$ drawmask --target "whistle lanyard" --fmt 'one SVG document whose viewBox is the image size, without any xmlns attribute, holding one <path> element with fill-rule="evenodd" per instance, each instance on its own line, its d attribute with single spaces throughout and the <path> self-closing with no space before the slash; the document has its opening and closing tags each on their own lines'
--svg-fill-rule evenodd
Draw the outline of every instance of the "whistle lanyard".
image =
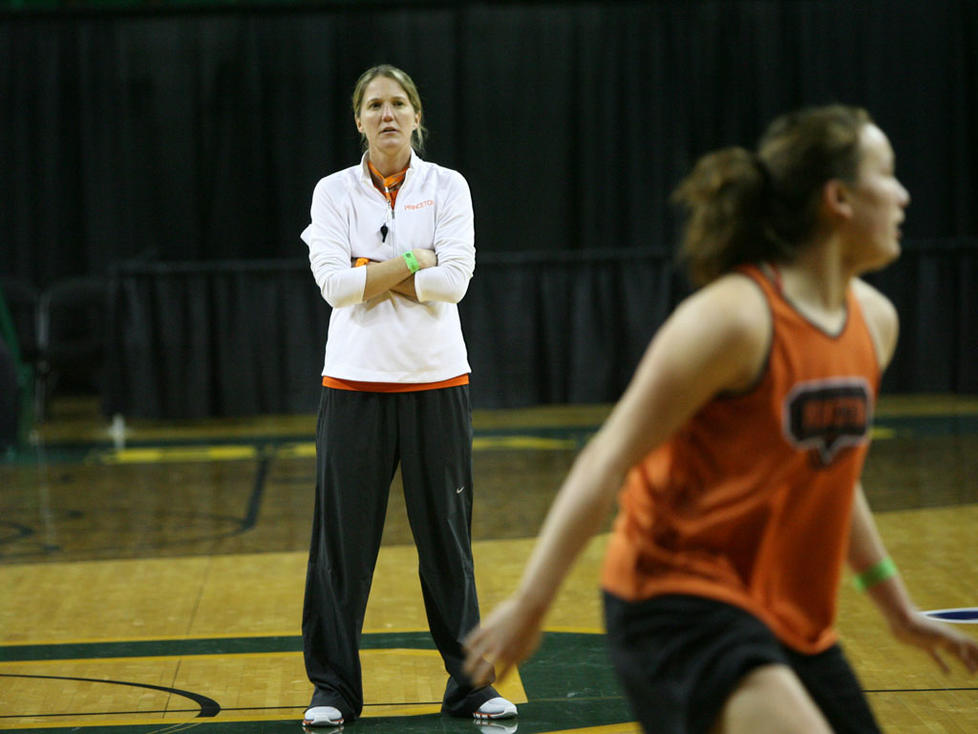
<svg viewBox="0 0 978 734">
<path fill-rule="evenodd" d="M 368 160 L 368 165 L 374 185 L 385 197 L 389 204 L 384 223 L 380 229 L 382 241 L 386 242 L 386 237 L 389 231 L 389 224 L 393 217 L 397 194 L 406 176 L 407 168 L 390 176 L 383 176 L 375 166 Z"/>
<path fill-rule="evenodd" d="M 375 185 L 384 195 L 392 211 L 393 211 L 396 198 L 398 192 L 405 179 L 407 168 L 399 172 L 387 177 L 383 176 L 373 164 L 368 159 L 368 166 L 371 173 Z"/>
</svg>

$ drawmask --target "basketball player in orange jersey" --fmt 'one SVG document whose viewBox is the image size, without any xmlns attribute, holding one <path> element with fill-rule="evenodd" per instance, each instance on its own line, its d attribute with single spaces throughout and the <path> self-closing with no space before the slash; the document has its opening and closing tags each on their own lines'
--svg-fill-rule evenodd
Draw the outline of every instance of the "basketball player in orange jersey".
<svg viewBox="0 0 978 734">
<path fill-rule="evenodd" d="M 883 547 L 859 481 L 881 374 L 895 350 L 898 324 L 892 303 L 857 276 L 896 259 L 908 193 L 894 175 L 894 154 L 887 138 L 863 110 L 833 105 L 785 115 L 771 124 L 755 153 L 736 147 L 705 155 L 673 196 L 689 213 L 681 253 L 699 290 L 681 304 L 656 334 L 619 404 L 573 465 L 552 507 L 517 591 L 467 637 L 467 669 L 476 679 L 494 663 L 501 675 L 536 649 L 543 616 L 579 551 L 599 528 L 620 489 L 619 510 L 601 575 L 608 637 L 615 666 L 638 720 L 648 733 L 876 732 L 880 729 L 842 652 L 833 628 L 842 566 L 847 561 L 898 639 L 925 649 L 945 671 L 944 654 L 956 657 L 973 673 L 978 667 L 978 643 L 917 612 Z"/>
</svg>

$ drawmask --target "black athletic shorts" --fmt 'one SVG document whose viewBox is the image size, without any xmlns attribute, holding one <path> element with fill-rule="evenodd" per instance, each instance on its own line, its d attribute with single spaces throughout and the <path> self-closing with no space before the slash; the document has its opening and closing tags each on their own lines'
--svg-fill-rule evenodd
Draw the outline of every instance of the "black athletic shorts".
<svg viewBox="0 0 978 734">
<path fill-rule="evenodd" d="M 706 734 L 714 723 L 724 703 L 747 673 L 765 664 L 785 664 L 793 670 L 837 734 L 877 734 L 881 732 L 857 680 L 838 644 L 816 655 L 801 654 L 785 647 L 760 620 L 738 607 L 702 597 L 682 595 L 661 596 L 638 602 L 627 602 L 605 592 L 605 617 L 611 658 L 636 717 L 646 732 L 661 734 Z"/>
</svg>

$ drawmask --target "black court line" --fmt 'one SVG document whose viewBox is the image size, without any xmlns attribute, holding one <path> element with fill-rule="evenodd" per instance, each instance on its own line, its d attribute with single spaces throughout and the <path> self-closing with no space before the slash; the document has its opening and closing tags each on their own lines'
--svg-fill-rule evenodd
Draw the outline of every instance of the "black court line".
<svg viewBox="0 0 978 734">
<path fill-rule="evenodd" d="M 36 531 L 31 527 L 20 523 L 7 521 L 0 521 L 0 546 L 12 543 L 34 535 Z M 9 533 L 5 529 L 9 529 L 13 532 Z"/>
<path fill-rule="evenodd" d="M 133 682 L 77 677 L 41 675 L 12 674 L 0 673 L 0 677 L 76 681 L 135 687 L 149 689 L 177 695 L 191 700 L 198 704 L 200 710 L 195 718 L 208 718 L 216 716 L 221 710 L 221 706 L 214 700 L 201 694 L 174 688 Z M 51 714 L 40 714 L 40 716 L 51 716 Z M 63 716 L 68 714 L 57 714 Z"/>
<path fill-rule="evenodd" d="M 10 714 L 0 715 L 0 719 L 25 718 L 38 718 L 77 717 L 137 715 L 168 714 L 189 713 L 200 710 L 196 708 L 194 709 L 150 709 L 144 710 L 102 711 L 71 712 L 61 713 L 46 713 Z M 222 708 L 221 711 L 235 710 L 239 709 L 227 709 Z"/>
<path fill-rule="evenodd" d="M 0 715 L 0 719 L 17 718 L 61 717 L 85 717 L 115 715 L 142 715 L 188 713 L 199 709 L 148 709 L 144 710 L 108 711 L 96 711 L 36 714 L 14 714 Z M 220 707 L 220 713 L 238 712 L 289 711 L 302 711 L 308 708 L 308 703 L 283 706 L 254 706 Z M 404 706 L 441 705 L 442 700 L 432 701 L 385 702 L 364 702 L 363 709 Z M 611 696 L 589 697 L 575 697 L 576 702 L 624 701 L 624 696 Z M 534 698 L 533 703 L 566 703 L 568 699 L 557 697 Z M 68 680 L 92 680 L 80 678 L 64 678 Z M 15 676 L 19 677 L 35 677 L 42 678 L 48 676 Z M 154 686 L 141 686 L 149 688 Z"/>
<path fill-rule="evenodd" d="M 0 715 L 0 719 L 23 718 L 91 717 L 95 716 L 124 715 L 143 715 L 189 713 L 201 709 L 145 709 L 147 710 L 96 711 L 32 714 L 10 714 Z M 308 707 L 308 703 L 285 706 L 258 706 L 220 707 L 220 712 L 226 713 L 231 712 L 254 711 L 303 711 Z M 439 705 L 443 702 L 439 701 L 427 701 L 364 703 L 363 708 L 429 705 Z M 14 676 L 18 677 L 28 677 L 43 678 L 48 676 Z M 64 678 L 68 680 L 92 680 L 79 678 Z M 551 701 L 559 701 L 563 699 L 540 699 Z M 150 689 L 154 686 L 142 686 Z M 604 699 L 585 699 L 589 700 L 606 700 Z M 113 681 L 97 681 L 109 683 Z M 212 716 L 217 714 L 208 714 Z"/>
<path fill-rule="evenodd" d="M 932 693 L 970 691 L 978 691 L 978 685 L 971 687 L 958 687 L 936 688 L 910 689 L 864 689 L 864 693 Z"/>
<path fill-rule="evenodd" d="M 270 460 L 265 452 L 262 452 L 262 457 L 258 462 L 252 491 L 245 516 L 239 529 L 231 534 L 234 535 L 242 534 L 254 528 L 256 524 L 262 501 L 269 464 Z"/>
<path fill-rule="evenodd" d="M 196 535 L 174 538 L 151 545 L 137 547 L 156 551 L 165 547 L 178 547 L 204 542 L 210 542 L 239 535 L 252 528 L 245 525 L 250 521 L 248 516 L 221 515 L 208 513 L 192 513 L 170 512 L 168 517 L 175 518 L 186 517 L 189 522 L 202 519 L 212 520 L 230 527 L 229 530 L 208 532 Z M 21 558 L 48 557 L 65 552 L 65 547 L 56 545 L 41 545 L 29 550 L 10 552 L 6 547 L 40 535 L 37 530 L 27 527 L 31 532 L 9 538 L 0 538 L 0 561 L 16 561 Z M 102 514 L 126 512 L 131 519 L 138 516 L 127 508 L 103 508 L 97 513 L 76 512 L 70 519 L 86 521 L 86 514 Z M 126 545 L 105 545 L 85 547 L 85 551 L 91 553 L 120 552 L 129 550 Z M 260 506 L 261 494 L 256 497 L 253 492 L 246 512 L 257 514 L 256 503 Z"/>
<path fill-rule="evenodd" d="M 231 530 L 186 538 L 177 538 L 166 545 L 183 545 L 237 536 L 254 529 L 261 509 L 270 460 L 269 451 L 260 451 L 251 494 L 243 517 L 217 515 L 195 514 L 191 518 L 207 517 L 236 526 Z M 23 524 L 4 521 L 0 523 L 0 547 L 37 535 L 36 529 Z M 45 546 L 37 550 L 15 553 L 0 552 L 0 558 L 13 559 L 59 553 L 64 549 L 59 546 Z M 100 551 L 117 550 L 116 546 L 106 546 L 95 549 Z M 13 532 L 3 532 L 3 528 L 10 528 Z M 84 517 L 83 513 L 78 513 L 78 517 Z"/>
</svg>

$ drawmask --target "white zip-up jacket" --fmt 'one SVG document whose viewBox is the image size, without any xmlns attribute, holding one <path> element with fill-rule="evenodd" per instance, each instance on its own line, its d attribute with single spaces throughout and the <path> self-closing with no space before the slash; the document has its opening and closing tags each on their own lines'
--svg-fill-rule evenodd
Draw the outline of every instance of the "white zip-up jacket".
<svg viewBox="0 0 978 734">
<path fill-rule="evenodd" d="M 332 308 L 328 332 L 323 375 L 346 380 L 397 383 L 421 383 L 442 381 L 470 372 L 456 304 L 464 297 L 475 266 L 473 211 L 468 185 L 460 173 L 422 160 L 414 151 L 393 211 L 384 196 L 373 186 L 364 156 L 360 163 L 319 180 L 312 197 L 311 222 L 300 235 L 308 247 L 311 270 L 322 294 Z M 415 248 L 434 249 L 438 265 L 418 271 L 413 278 L 419 303 L 390 291 L 365 302 L 366 267 L 352 268 L 350 260 L 361 257 L 383 262 Z M 387 226 L 386 238 L 382 236 L 382 224 Z"/>
</svg>

